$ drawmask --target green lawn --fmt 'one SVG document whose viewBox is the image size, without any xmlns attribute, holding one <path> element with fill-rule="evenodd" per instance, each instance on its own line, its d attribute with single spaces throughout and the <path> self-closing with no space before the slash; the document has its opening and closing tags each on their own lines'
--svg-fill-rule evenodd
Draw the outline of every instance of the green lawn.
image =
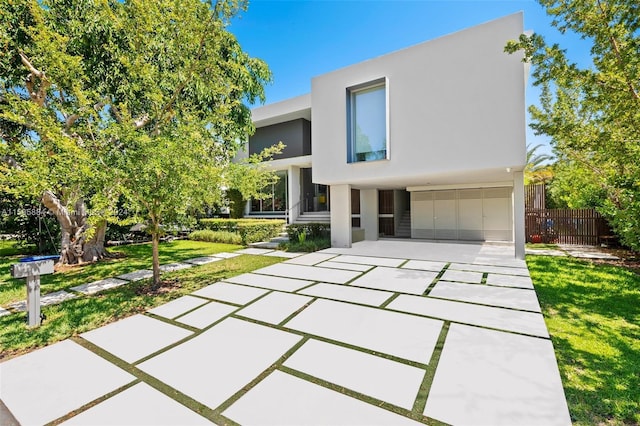
<svg viewBox="0 0 640 426">
<path fill-rule="evenodd" d="M 41 291 L 42 295 L 98 280 L 111 277 L 141 269 L 152 269 L 151 259 L 152 255 L 150 242 L 107 249 L 112 253 L 124 255 L 124 257 L 109 259 L 97 263 L 69 269 L 63 274 L 46 275 L 41 277 Z M 183 240 L 176 241 L 160 244 L 159 252 L 160 258 L 160 265 L 227 251 L 235 251 L 243 246 Z M 10 277 L 10 265 L 18 261 L 21 256 L 14 253 L 0 257 L 0 307 L 16 301 L 25 299 L 24 280 L 15 280 Z"/>
<path fill-rule="evenodd" d="M 640 275 L 620 267 L 593 264 L 589 262 L 566 258 L 538 256 L 527 256 L 527 261 L 554 346 L 572 418 L 576 425 L 628 425 L 640 423 Z"/>
<path fill-rule="evenodd" d="M 244 255 L 162 275 L 163 279 L 172 285 L 162 287 L 158 293 L 151 293 L 148 279 L 90 296 L 84 296 L 42 309 L 47 317 L 42 326 L 36 329 L 30 329 L 25 326 L 25 315 L 19 313 L 0 317 L 0 359 L 15 356 L 26 351 L 50 344 L 98 327 L 110 322 L 151 308 L 225 278 L 247 272 L 279 262 L 285 259 L 273 257 Z M 127 258 L 113 259 L 64 272 L 42 277 L 42 294 L 67 288 L 87 282 L 117 275 L 150 266 L 151 250 L 150 244 L 122 246 L 116 250 L 127 254 Z M 241 246 L 181 240 L 162 244 L 160 248 L 161 264 L 237 249 Z M 9 280 L 8 265 L 17 261 L 18 256 L 8 258 L 2 258 L 0 265 L 1 280 L 0 297 L 4 301 L 25 299 L 23 280 Z"/>
</svg>

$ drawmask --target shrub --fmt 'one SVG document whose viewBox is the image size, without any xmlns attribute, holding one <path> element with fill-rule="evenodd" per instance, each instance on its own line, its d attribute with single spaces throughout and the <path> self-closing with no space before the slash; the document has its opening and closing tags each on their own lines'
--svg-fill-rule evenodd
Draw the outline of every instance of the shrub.
<svg viewBox="0 0 640 426">
<path fill-rule="evenodd" d="M 246 245 L 251 243 L 264 241 L 277 236 L 281 231 L 285 221 L 281 220 L 263 219 L 216 219 L 200 219 L 200 226 L 206 229 L 216 231 L 225 231 L 234 233 L 240 236 L 242 244 Z"/>
<path fill-rule="evenodd" d="M 304 234 L 307 236 L 302 238 L 315 240 L 316 239 L 325 239 L 330 237 L 330 224 L 324 223 L 306 223 L 302 224 L 292 224 L 287 226 L 287 233 L 290 241 L 299 241 L 299 234 Z"/>
<path fill-rule="evenodd" d="M 282 249 L 292 252 L 312 252 L 324 249 L 331 247 L 330 238 L 316 238 L 314 239 L 307 239 L 303 241 L 290 241 L 289 243 L 285 243 L 281 244 Z"/>
<path fill-rule="evenodd" d="M 242 244 L 242 238 L 236 233 L 225 231 L 199 230 L 190 233 L 188 237 L 190 240 L 211 242 L 231 244 Z"/>
</svg>

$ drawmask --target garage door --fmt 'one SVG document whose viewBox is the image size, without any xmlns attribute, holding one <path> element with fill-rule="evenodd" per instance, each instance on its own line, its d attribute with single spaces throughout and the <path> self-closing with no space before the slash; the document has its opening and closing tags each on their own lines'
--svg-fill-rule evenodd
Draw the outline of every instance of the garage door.
<svg viewBox="0 0 640 426">
<path fill-rule="evenodd" d="M 412 238 L 481 241 L 512 241 L 512 204 L 511 197 L 512 189 L 508 187 L 467 189 L 435 191 L 420 191 L 411 193 L 411 218 Z"/>
</svg>

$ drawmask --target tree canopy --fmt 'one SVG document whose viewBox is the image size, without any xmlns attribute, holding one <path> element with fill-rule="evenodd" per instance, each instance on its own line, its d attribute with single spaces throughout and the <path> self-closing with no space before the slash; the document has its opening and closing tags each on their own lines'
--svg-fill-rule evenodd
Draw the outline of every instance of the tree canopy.
<svg viewBox="0 0 640 426">
<path fill-rule="evenodd" d="M 521 35 L 520 39 L 507 44 L 506 51 L 525 50 L 525 60 L 532 63 L 534 84 L 541 87 L 540 107 L 531 105 L 532 127 L 537 133 L 550 136 L 556 159 L 554 183 L 556 194 L 575 207 L 584 207 L 584 203 L 598 199 L 595 206 L 607 218 L 623 243 L 636 250 L 640 248 L 640 4 L 635 0 L 598 0 L 586 2 L 581 0 L 538 0 L 553 19 L 552 24 L 562 32 L 572 31 L 591 43 L 592 66 L 581 67 L 568 59 L 567 52 L 557 44 L 548 45 L 541 34 Z"/>
<path fill-rule="evenodd" d="M 209 3 L 198 0 L 128 0 L 124 2 L 103 0 L 9 0 L 0 7 L 0 42 L 6 48 L 0 62 L 0 153 L 3 178 L 0 190 L 18 193 L 30 192 L 70 225 L 66 243 L 71 251 L 81 252 L 86 249 L 72 243 L 91 238 L 110 220 L 116 220 L 112 207 L 122 199 L 133 216 L 148 223 L 156 249 L 163 222 L 174 220 L 188 210 L 220 201 L 232 159 L 254 129 L 248 104 L 264 100 L 263 85 L 270 81 L 270 71 L 264 62 L 247 54 L 227 27 L 232 17 L 247 8 L 244 0 L 221 0 Z M 154 255 L 154 280 L 158 283 L 157 249 Z M 262 185 L 265 178 L 261 175 L 255 178 L 254 187 Z"/>
</svg>

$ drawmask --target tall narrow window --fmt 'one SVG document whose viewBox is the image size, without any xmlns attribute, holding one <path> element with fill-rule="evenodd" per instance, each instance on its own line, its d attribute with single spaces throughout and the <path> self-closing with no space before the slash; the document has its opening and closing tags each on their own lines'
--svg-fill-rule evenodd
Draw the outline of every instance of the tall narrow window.
<svg viewBox="0 0 640 426">
<path fill-rule="evenodd" d="M 388 158 L 387 147 L 386 91 L 385 82 L 381 81 L 363 87 L 353 88 L 348 91 L 349 114 L 348 139 L 348 162 L 376 161 Z"/>
</svg>

